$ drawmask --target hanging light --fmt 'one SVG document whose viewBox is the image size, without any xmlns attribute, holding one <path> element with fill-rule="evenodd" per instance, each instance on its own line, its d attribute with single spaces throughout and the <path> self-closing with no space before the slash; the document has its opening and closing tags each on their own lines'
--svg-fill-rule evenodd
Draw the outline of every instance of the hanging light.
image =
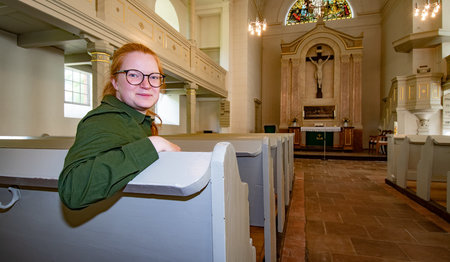
<svg viewBox="0 0 450 262">
<path fill-rule="evenodd" d="M 414 16 L 417 17 L 420 15 L 422 21 L 425 21 L 426 19 L 430 14 L 429 14 L 431 10 L 431 17 L 434 18 L 439 11 L 440 9 L 440 0 L 435 1 L 437 2 L 431 3 L 430 4 L 430 0 L 427 0 L 426 3 L 421 11 L 416 1 L 415 5 Z"/>
<path fill-rule="evenodd" d="M 257 14 L 255 21 L 250 21 L 249 19 L 248 26 L 248 31 L 249 31 L 251 35 L 255 35 L 261 36 L 263 31 L 266 31 L 267 27 L 267 23 L 265 18 L 261 22 L 261 14 L 262 6 L 261 1 L 258 1 L 258 3 L 255 2 L 255 0 L 253 0 L 253 2 L 255 6 Z"/>
<path fill-rule="evenodd" d="M 255 35 L 255 33 L 259 36 L 261 36 L 262 31 L 266 31 L 267 25 L 266 19 L 264 19 L 262 23 L 259 19 L 258 16 L 254 22 L 249 22 L 248 29 L 251 35 Z"/>
</svg>

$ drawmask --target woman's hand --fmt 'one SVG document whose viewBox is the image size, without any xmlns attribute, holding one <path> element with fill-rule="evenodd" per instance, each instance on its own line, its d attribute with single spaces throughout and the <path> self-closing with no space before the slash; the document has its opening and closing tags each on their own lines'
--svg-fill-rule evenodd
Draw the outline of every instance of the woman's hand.
<svg viewBox="0 0 450 262">
<path fill-rule="evenodd" d="M 174 144 L 163 138 L 159 136 L 150 136 L 149 138 L 152 143 L 154 146 L 157 152 L 161 152 L 166 151 L 174 152 L 181 151 L 181 149 L 178 145 Z"/>
</svg>

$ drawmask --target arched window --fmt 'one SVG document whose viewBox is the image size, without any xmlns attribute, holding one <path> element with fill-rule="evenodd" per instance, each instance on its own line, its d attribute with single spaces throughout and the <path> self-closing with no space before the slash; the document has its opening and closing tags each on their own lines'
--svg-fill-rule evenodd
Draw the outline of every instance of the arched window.
<svg viewBox="0 0 450 262">
<path fill-rule="evenodd" d="M 352 12 L 351 7 L 346 0 L 297 0 L 292 6 L 287 15 L 286 20 L 286 25 L 292 25 L 296 24 L 316 22 L 319 14 L 323 13 L 323 20 L 334 20 L 352 18 Z"/>
<path fill-rule="evenodd" d="M 178 17 L 174 7 L 170 1 L 166 0 L 157 0 L 155 4 L 155 12 L 168 23 L 179 32 L 180 30 Z"/>
</svg>

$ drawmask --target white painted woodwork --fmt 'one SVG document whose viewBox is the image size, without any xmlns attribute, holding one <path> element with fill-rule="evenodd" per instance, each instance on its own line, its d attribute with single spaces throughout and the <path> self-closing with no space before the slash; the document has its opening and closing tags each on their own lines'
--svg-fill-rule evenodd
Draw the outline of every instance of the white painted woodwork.
<svg viewBox="0 0 450 262">
<path fill-rule="evenodd" d="M 450 169 L 450 136 L 436 135 L 428 136 L 426 142 L 422 148 L 420 160 L 417 165 L 417 196 L 427 201 L 430 201 L 431 181 L 438 181 L 442 182 L 447 180 L 447 174 Z"/>
<path fill-rule="evenodd" d="M 388 139 L 387 154 L 387 174 L 386 179 L 387 179 L 395 183 L 396 183 L 397 179 L 397 160 L 399 156 L 401 151 L 400 150 L 401 146 L 400 146 L 405 138 L 405 135 L 393 135 L 389 134 L 388 136 L 387 134 Z"/>
<path fill-rule="evenodd" d="M 72 33 L 80 39 L 89 38 L 105 41 L 117 48 L 128 42 L 136 41 L 147 45 L 158 54 L 163 64 L 164 68 L 186 80 L 196 83 L 208 90 L 222 97 L 226 97 L 228 93 L 225 86 L 226 70 L 217 64 L 197 47 L 191 43 L 181 34 L 174 29 L 141 1 L 131 0 L 101 0 L 93 1 L 85 0 L 81 1 L 75 0 L 54 1 L 38 0 L 6 0 L 5 3 L 10 7 L 20 9 L 20 11 L 31 16 L 42 14 L 39 19 Z M 24 35 L 23 40 L 18 40 L 25 45 L 37 45 L 41 42 L 48 41 L 48 34 L 42 34 L 36 40 Z M 64 37 L 63 40 L 67 39 L 67 34 L 53 34 L 53 36 Z"/>
<path fill-rule="evenodd" d="M 402 188 L 406 188 L 407 184 L 407 180 L 417 180 L 417 164 L 421 158 L 422 148 L 428 136 L 418 135 L 407 135 L 399 146 L 398 153 L 398 157 L 392 157 L 397 159 L 396 170 L 397 179 L 396 180 L 396 184 Z"/>
<path fill-rule="evenodd" d="M 61 204 L 56 188 L 58 176 L 62 168 L 67 149 L 62 149 L 71 138 L 60 138 L 61 144 L 59 149 L 49 149 L 45 147 L 59 147 L 54 145 L 46 146 L 44 142 L 40 141 L 42 148 L 26 148 L 24 144 L 32 140 L 17 142 L 17 147 L 13 148 L 15 141 L 0 139 L 0 202 L 5 202 L 10 197 L 6 187 L 11 185 L 19 186 L 22 198 L 7 211 L 0 213 L 0 251 L 3 257 L 17 261 L 153 261 L 255 261 L 256 252 L 249 234 L 248 186 L 240 180 L 234 148 L 228 143 L 218 143 L 211 152 L 160 152 L 160 159 L 148 167 L 125 187 L 124 191 L 81 210 L 69 210 Z M 36 139 L 31 144 L 37 145 Z"/>
<path fill-rule="evenodd" d="M 164 136 L 165 138 L 181 147 L 182 151 L 210 151 L 218 141 L 225 141 L 231 143 L 235 149 L 236 153 L 239 171 L 242 181 L 248 184 L 249 192 L 248 197 L 250 212 L 250 225 L 264 227 L 264 243 L 265 257 L 271 261 L 276 261 L 276 234 L 274 184 L 274 156 L 270 146 L 268 137 L 256 136 L 241 136 L 225 134 L 207 134 L 203 135 L 178 135 Z"/>
</svg>

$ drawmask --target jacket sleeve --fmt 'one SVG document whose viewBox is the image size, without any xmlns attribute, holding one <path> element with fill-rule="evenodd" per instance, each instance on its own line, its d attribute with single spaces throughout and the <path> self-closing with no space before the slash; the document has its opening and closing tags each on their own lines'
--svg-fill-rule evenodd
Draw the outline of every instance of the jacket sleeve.
<svg viewBox="0 0 450 262">
<path fill-rule="evenodd" d="M 80 209 L 86 207 L 91 204 L 111 196 L 121 189 L 144 169 L 158 159 L 158 154 L 147 136 L 143 133 L 140 138 L 136 139 L 136 134 L 140 130 L 128 130 L 128 132 L 121 132 L 120 121 L 113 126 L 106 124 L 101 124 L 94 121 L 84 123 L 80 123 L 77 133 L 76 141 L 69 151 L 66 157 L 64 168 L 60 175 L 58 183 L 59 194 L 62 201 L 69 209 Z"/>
</svg>

